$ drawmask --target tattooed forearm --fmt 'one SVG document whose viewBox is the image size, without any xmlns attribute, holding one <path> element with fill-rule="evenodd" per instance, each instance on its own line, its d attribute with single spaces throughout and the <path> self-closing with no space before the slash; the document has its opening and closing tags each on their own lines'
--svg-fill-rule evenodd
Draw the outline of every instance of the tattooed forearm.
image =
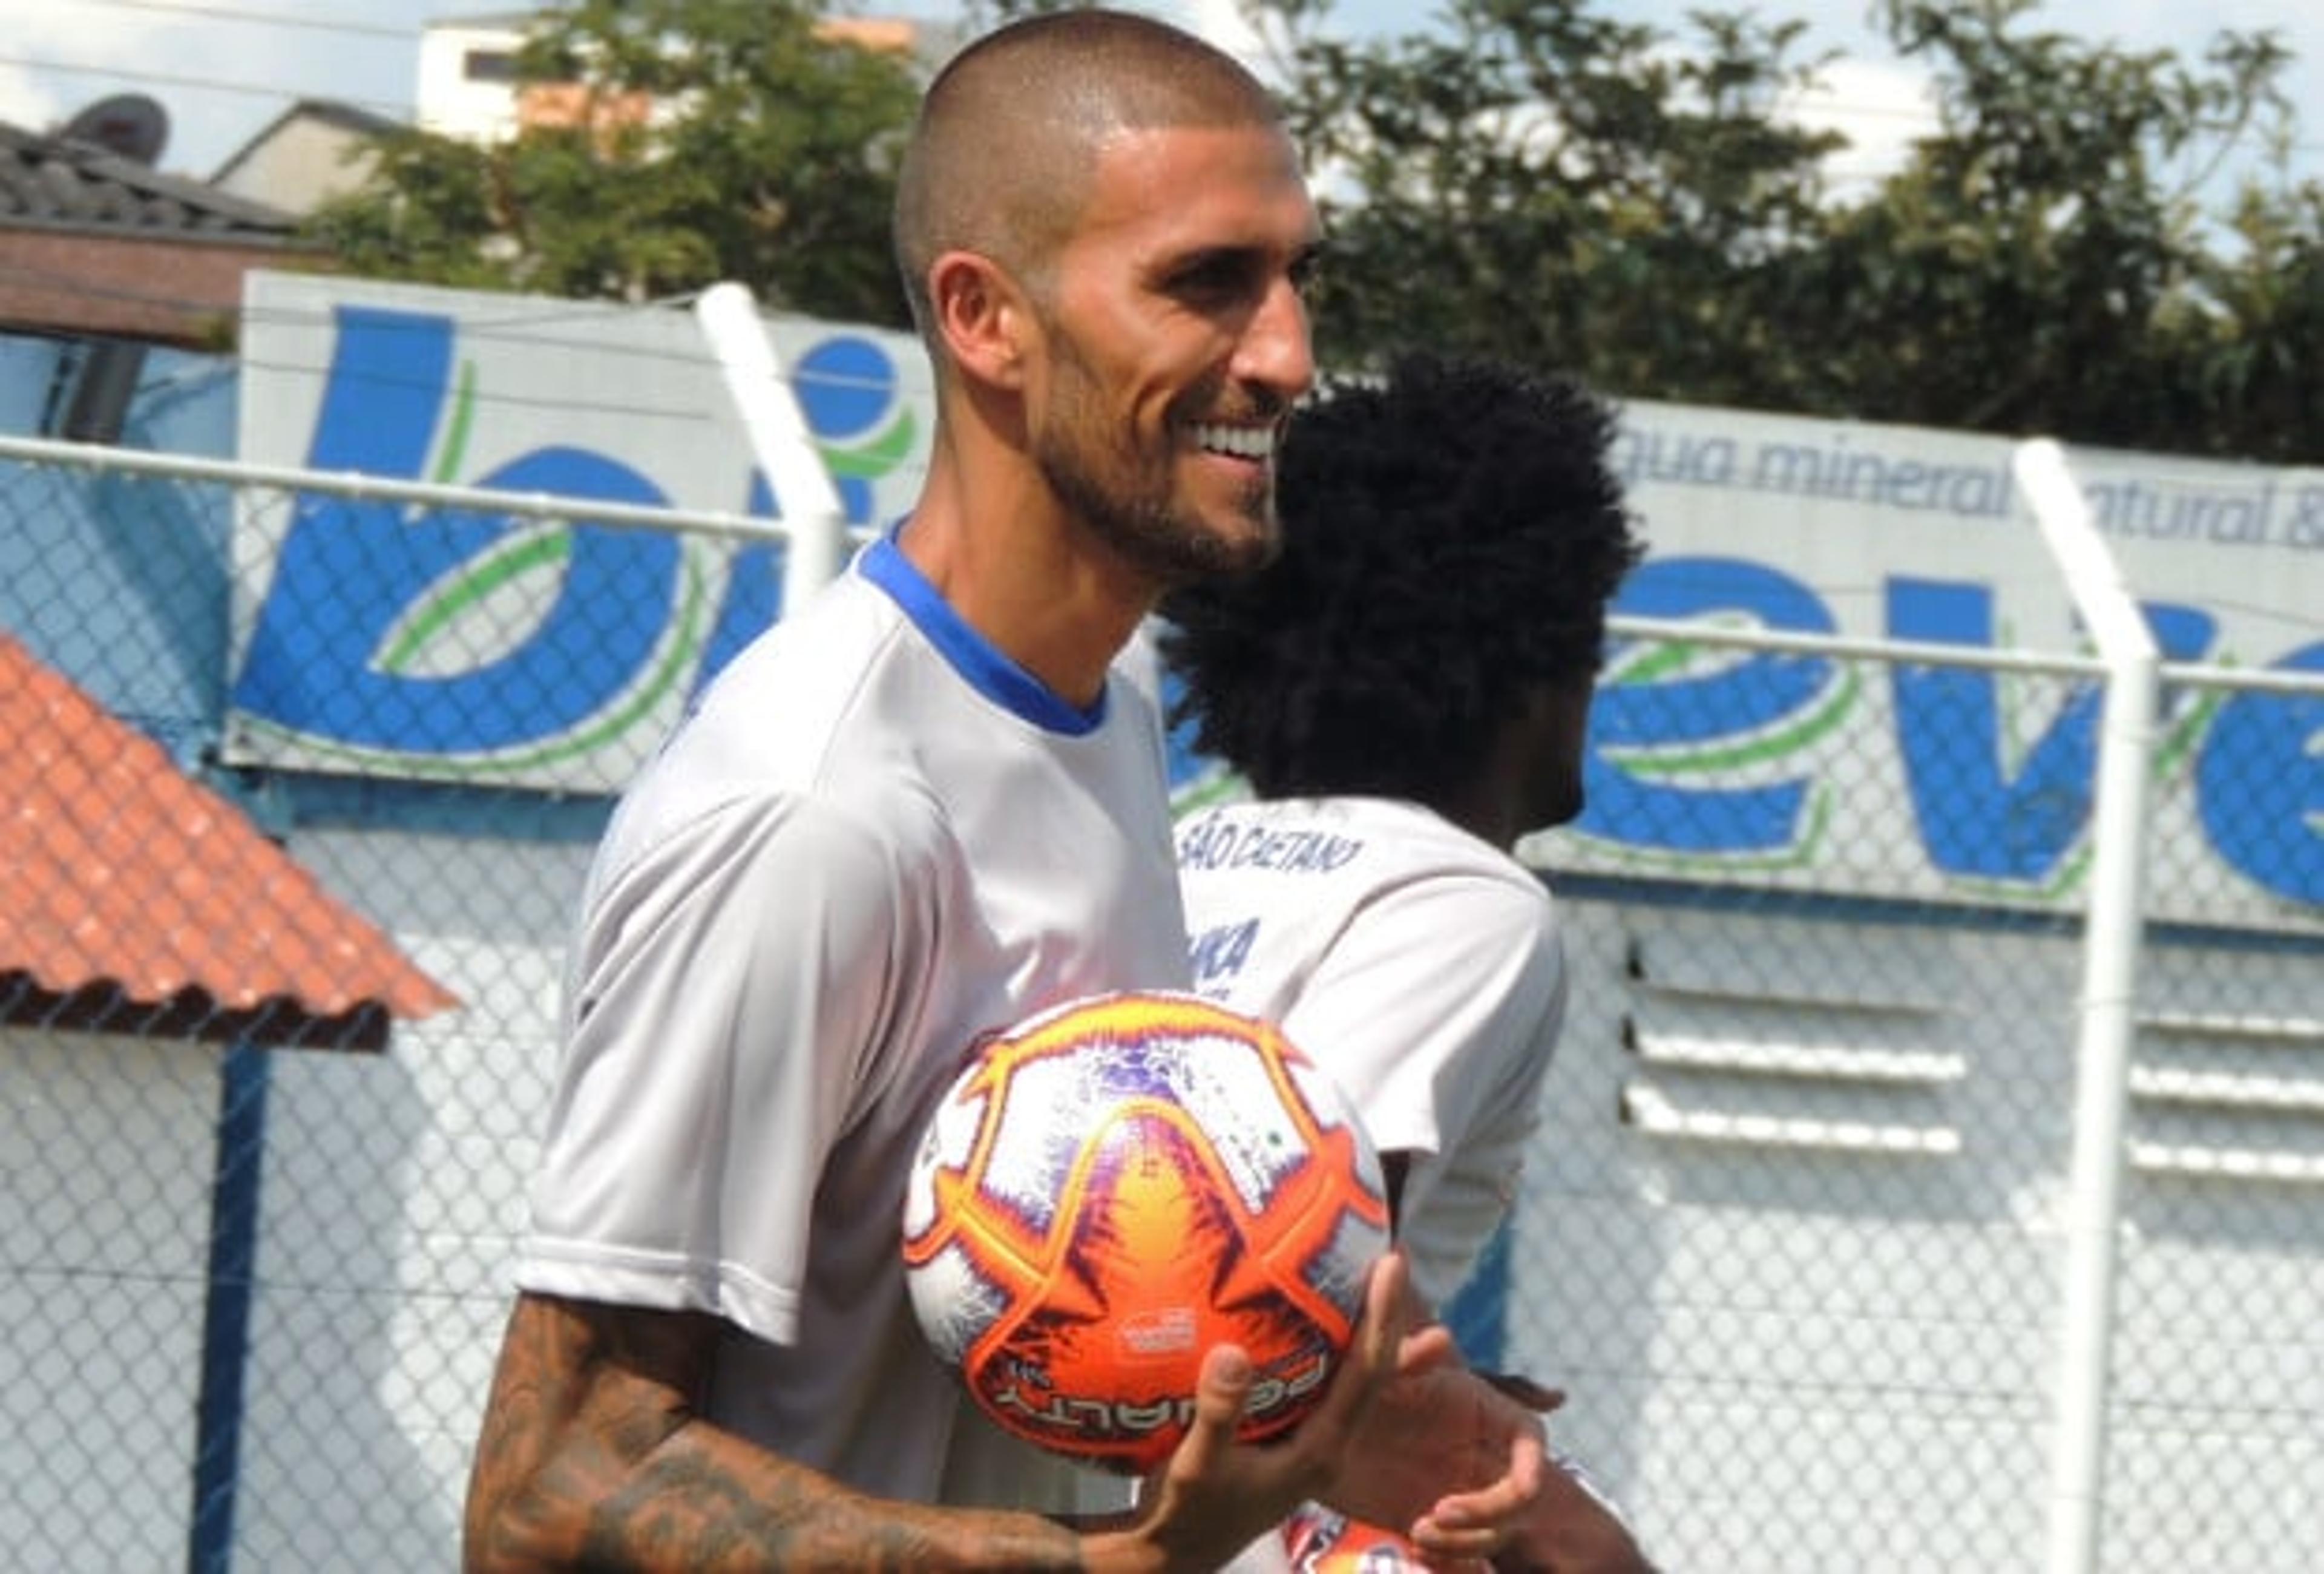
<svg viewBox="0 0 2324 1574">
<path fill-rule="evenodd" d="M 526 1297 L 512 1320 L 474 1468 L 466 1520 L 466 1564 L 471 1574 L 506 1569 L 743 1571 L 767 1569 L 868 1570 L 1074 1569 L 1081 1565 L 1079 1539 L 1066 1528 L 1022 1514 L 947 1512 L 871 1499 L 693 1418 L 717 1336 L 717 1324 L 701 1316 L 603 1308 Z"/>
<path fill-rule="evenodd" d="M 521 1299 L 510 1319 L 474 1459 L 464 1524 L 464 1566 L 470 1570 L 557 1567 L 571 1554 L 559 1533 L 558 1504 L 576 1489 L 571 1461 L 559 1456 L 559 1446 L 586 1397 L 591 1367 L 589 1323 L 577 1309 L 531 1298 Z"/>
<path fill-rule="evenodd" d="M 1076 1539 L 1063 1528 L 1019 1515 L 954 1513 L 940 1515 L 924 1509 L 862 1498 L 797 1467 L 752 1468 L 746 1479 L 734 1466 L 757 1467 L 757 1456 L 738 1461 L 720 1457 L 735 1449 L 726 1439 L 703 1444 L 678 1441 L 598 1508 L 584 1551 L 587 1567 L 753 1570 L 769 1568 L 913 1574 L 951 1569 L 1070 1569 L 1079 1567 Z"/>
</svg>

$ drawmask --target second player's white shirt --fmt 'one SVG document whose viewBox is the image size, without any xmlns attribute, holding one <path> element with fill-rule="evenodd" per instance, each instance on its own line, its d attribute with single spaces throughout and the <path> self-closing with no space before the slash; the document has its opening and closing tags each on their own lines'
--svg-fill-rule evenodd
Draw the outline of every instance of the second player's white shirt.
<svg viewBox="0 0 2324 1574">
<path fill-rule="evenodd" d="M 892 543 L 881 540 L 813 603 L 738 655 L 621 803 L 594 865 L 568 979 L 563 1055 L 518 1284 L 531 1291 L 623 1304 L 710 1311 L 727 1323 L 709 1408 L 715 1421 L 869 1492 L 908 1499 L 1064 1509 L 1119 1503 L 1122 1488 L 1012 1441 L 983 1420 L 927 1350 L 908 1308 L 900 1266 L 900 1211 L 908 1170 L 923 1122 L 975 1037 L 1067 998 L 1126 986 L 1185 988 L 1185 932 L 1173 875 L 1158 718 L 1144 696 L 1117 677 L 1095 715 L 1070 708 L 963 624 Z"/>
<path fill-rule="evenodd" d="M 1503 851 L 1422 807 L 1397 800 L 1354 797 L 1236 803 L 1192 813 L 1176 830 L 1180 877 L 1191 941 L 1195 989 L 1239 1010 L 1274 1021 L 1346 1091 L 1379 1150 L 1410 1154 L 1397 1229 L 1419 1291 L 1439 1307 L 1457 1290 L 1512 1201 L 1526 1143 L 1537 1126 L 1540 1087 L 1563 1017 L 1567 980 L 1551 896 L 1542 879 Z"/>
</svg>

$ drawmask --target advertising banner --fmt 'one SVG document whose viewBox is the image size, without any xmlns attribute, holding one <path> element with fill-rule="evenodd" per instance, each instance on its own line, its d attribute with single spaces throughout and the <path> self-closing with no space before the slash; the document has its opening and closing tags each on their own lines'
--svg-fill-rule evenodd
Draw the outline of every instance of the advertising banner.
<svg viewBox="0 0 2324 1574">
<path fill-rule="evenodd" d="M 1864 894 L 2078 908 L 2087 858 L 2102 707 L 2095 677 L 1637 642 L 1617 648 L 1593 708 L 1588 810 L 1554 852 L 1564 865 L 1717 878 Z M 1638 402 L 1625 410 L 1621 464 L 1651 550 L 1621 594 L 1618 612 L 1745 629 L 2066 657 L 2092 656 L 2064 582 L 2013 481 L 2014 443 L 1998 437 Z M 2324 677 L 2324 474 L 2077 448 L 2070 457 L 2089 510 L 2166 662 Z M 2266 925 L 2324 919 L 2324 695 L 2165 686 L 2153 796 L 2156 847 L 2200 845 L 2213 866 L 2152 882 L 2154 910 L 2190 922 Z M 1895 842 L 1915 846 L 1918 879 L 1898 881 Z"/>
<path fill-rule="evenodd" d="M 430 512 L 310 495 L 293 508 L 245 505 L 239 525 L 230 737 L 236 758 L 258 764 L 591 793 L 619 788 L 702 682 L 779 607 L 783 546 Z M 2075 908 L 2087 855 L 2100 708 L 2095 677 L 1657 641 L 1617 643 L 1594 709 L 1587 814 L 1538 852 L 1563 866 L 1866 895 Z M 248 286 L 240 455 L 272 465 L 774 518 L 781 514 L 691 313 L 258 272 Z M 1616 612 L 1719 627 L 2075 657 L 2089 649 L 2011 473 L 2012 443 L 1996 437 L 1635 401 L 1625 408 L 1620 462 L 1651 548 Z M 2070 459 L 2167 661 L 2324 675 L 2324 474 L 2078 449 Z M 2324 701 L 2312 693 L 2208 691 L 2169 695 L 2155 800 L 2159 825 L 2193 840 L 2215 867 L 2154 894 L 2170 916 L 2259 926 L 2324 923 Z M 934 407 L 925 357 L 909 336 L 774 315 L 767 322 L 816 449 L 859 529 L 889 524 L 910 507 L 924 474 Z M 1181 750 L 1174 785 L 1192 796 L 1215 773 Z M 1897 842 L 1912 844 L 1918 878 L 1899 883 Z"/>
<path fill-rule="evenodd" d="M 611 791 L 627 781 L 705 678 L 773 618 L 780 603 L 784 552 L 779 532 L 745 543 L 304 494 L 295 503 L 246 492 L 236 518 L 235 650 L 226 732 L 235 759 L 279 767 L 583 792 Z M 238 456 L 254 464 L 776 520 L 784 511 L 755 456 L 708 341 L 691 312 L 255 272 L 247 282 Z M 853 526 L 887 522 L 909 507 L 924 473 L 930 400 L 924 357 L 910 336 L 774 316 L 766 325 L 815 445 Z"/>
</svg>

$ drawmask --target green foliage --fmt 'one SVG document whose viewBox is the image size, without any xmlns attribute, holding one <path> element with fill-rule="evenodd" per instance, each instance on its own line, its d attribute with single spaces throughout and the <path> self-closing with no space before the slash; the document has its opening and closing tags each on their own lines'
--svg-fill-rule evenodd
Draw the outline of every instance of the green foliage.
<svg viewBox="0 0 2324 1574">
<path fill-rule="evenodd" d="M 2221 33 L 2201 63 L 2120 51 L 2037 29 L 2037 0 L 1878 0 L 1875 15 L 1901 51 L 1935 74 L 1941 124 L 1896 173 L 1868 189 L 1837 190 L 1823 172 L 1834 140 L 1803 133 L 1780 107 L 1820 62 L 1798 59 L 1799 24 L 1699 12 L 1679 37 L 1608 20 L 1589 0 L 1445 0 L 1426 32 L 1353 41 L 1331 31 L 1329 0 L 1280 0 L 1250 8 L 1277 48 L 1287 97 L 1327 206 L 1333 255 L 1316 301 L 1317 335 L 1327 365 L 1367 366 L 1411 341 L 1500 354 L 1572 370 L 1617 394 L 2011 433 L 2038 432 L 2125 447 L 2290 460 L 2324 457 L 2323 395 L 2300 368 L 2324 364 L 2324 193 L 2281 176 L 2295 123 L 2275 86 L 2288 58 L 2273 36 Z"/>
<path fill-rule="evenodd" d="M 1575 0 L 1455 0 L 1436 32 L 1360 45 L 1313 38 L 1298 50 L 1303 88 L 1290 99 L 1316 165 L 1333 248 L 1316 308 L 1320 337 L 1332 364 L 1367 363 L 1409 338 L 1586 370 L 1607 388 L 1634 392 L 1683 386 L 1707 402 L 1731 402 L 1749 389 L 1759 348 L 1755 317 L 1724 294 L 1794 255 L 1816 221 L 1817 160 L 1831 139 L 1784 127 L 1771 115 L 1775 97 L 1799 75 L 1787 58 L 1797 26 L 1763 28 L 1743 18 L 1708 21 L 1702 53 L 1661 51 L 1651 30 L 1602 20 Z"/>
<path fill-rule="evenodd" d="M 1841 187 L 1826 173 L 1839 139 L 1803 130 L 1785 106 L 1815 71 L 1801 23 L 1702 11 L 1677 35 L 1620 22 L 1608 0 L 1443 0 L 1425 28 L 1360 38 L 1334 26 L 1332 0 L 1243 0 L 1313 168 L 1332 243 L 1314 314 L 1323 364 L 1356 370 L 1409 343 L 1495 353 L 1581 373 L 1610 393 L 2279 461 L 2324 462 L 2324 192 L 2285 173 L 2298 124 L 2278 87 L 2289 57 L 2272 35 L 2220 33 L 2200 62 L 2098 45 L 2042 28 L 2039 0 L 1868 0 L 1891 41 L 1934 78 L 1941 121 L 1892 176 Z M 373 189 L 321 216 L 317 231 L 354 270 L 382 276 L 640 299 L 739 278 L 771 302 L 841 319 L 903 322 L 886 235 L 894 163 L 918 92 L 906 63 L 818 36 L 823 5 L 800 0 L 581 0 L 551 14 L 520 64 L 527 81 L 579 81 L 602 106 L 650 92 L 665 106 L 650 125 L 601 119 L 598 129 L 538 130 L 489 151 L 407 133 L 388 140 Z M 1070 0 L 966 0 L 970 23 L 982 27 Z"/>
<path fill-rule="evenodd" d="M 518 58 L 521 85 L 569 84 L 579 115 L 569 126 L 534 125 L 507 143 L 484 148 L 413 132 L 384 139 L 378 175 L 364 191 L 318 214 L 312 231 L 352 270 L 374 276 L 588 298 L 651 299 L 733 278 L 772 304 L 847 320 L 899 324 L 905 319 L 887 240 L 896 159 L 917 105 L 918 87 L 908 61 L 821 34 L 821 6 L 784 0 L 583 0 L 549 14 Z"/>
</svg>

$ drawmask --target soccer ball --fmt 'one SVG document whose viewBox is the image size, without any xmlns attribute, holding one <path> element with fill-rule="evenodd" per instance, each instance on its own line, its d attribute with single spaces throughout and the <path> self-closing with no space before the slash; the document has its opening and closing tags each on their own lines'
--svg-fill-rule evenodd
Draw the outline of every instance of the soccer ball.
<svg viewBox="0 0 2324 1574">
<path fill-rule="evenodd" d="M 918 1152 L 906 1201 L 903 1252 L 911 1303 L 935 1353 L 959 1374 L 974 1402 L 1003 1429 L 1051 1450 L 1124 1473 L 1144 1473 L 1166 1459 L 1189 1426 L 1200 1362 L 1209 1347 L 1232 1341 L 1249 1352 L 1258 1378 L 1238 1431 L 1252 1442 L 1285 1435 L 1316 1404 L 1349 1345 L 1369 1267 L 1387 1246 L 1389 1218 L 1378 1156 L 1340 1091 L 1273 1026 L 1188 994 L 1125 991 L 1072 1001 L 978 1043 L 934 1116 Z"/>
<path fill-rule="evenodd" d="M 1308 1503 L 1296 1509 L 1281 1532 L 1292 1574 L 1425 1574 L 1428 1567 L 1415 1544 L 1392 1531 L 1356 1522 L 1322 1505 Z"/>
</svg>

